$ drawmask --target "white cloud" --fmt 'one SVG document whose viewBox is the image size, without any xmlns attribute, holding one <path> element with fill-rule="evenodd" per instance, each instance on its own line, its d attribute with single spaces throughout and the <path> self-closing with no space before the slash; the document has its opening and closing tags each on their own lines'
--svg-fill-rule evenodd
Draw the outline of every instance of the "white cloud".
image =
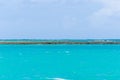
<svg viewBox="0 0 120 80">
<path fill-rule="evenodd" d="M 97 23 L 97 25 L 102 24 L 104 24 L 110 21 L 109 19 L 113 17 L 120 17 L 120 0 L 91 0 L 91 1 L 102 5 L 103 6 L 99 9 L 97 11 L 93 12 L 92 16 L 90 17 L 91 21 L 91 23 L 96 25 Z"/>
<path fill-rule="evenodd" d="M 100 15 L 109 16 L 114 16 L 116 12 L 117 13 L 120 13 L 120 0 L 95 0 L 93 1 L 98 2 L 102 4 L 103 6 L 103 8 L 102 8 L 98 11 L 94 14 L 96 15 Z"/>
</svg>

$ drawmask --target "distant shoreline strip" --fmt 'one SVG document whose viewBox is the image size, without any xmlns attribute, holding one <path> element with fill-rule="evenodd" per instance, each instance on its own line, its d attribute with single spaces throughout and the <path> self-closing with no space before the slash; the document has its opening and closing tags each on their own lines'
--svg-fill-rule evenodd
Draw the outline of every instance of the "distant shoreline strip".
<svg viewBox="0 0 120 80">
<path fill-rule="evenodd" d="M 3 41 L 5 42 L 0 42 L 0 44 L 25 44 L 23 45 L 32 44 L 120 44 L 120 42 L 68 42 L 70 41 L 66 42 L 54 42 L 56 41 L 50 42 L 52 41 L 48 42 L 50 41 L 46 42 L 36 42 L 32 41 L 34 42 L 30 41 L 32 42 L 28 41 L 19 41 L 15 42 Z"/>
</svg>

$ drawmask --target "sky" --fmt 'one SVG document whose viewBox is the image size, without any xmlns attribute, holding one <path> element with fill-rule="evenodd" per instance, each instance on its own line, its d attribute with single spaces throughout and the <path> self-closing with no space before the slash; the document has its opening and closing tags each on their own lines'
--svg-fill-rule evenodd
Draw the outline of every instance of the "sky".
<svg viewBox="0 0 120 80">
<path fill-rule="evenodd" d="M 0 0 L 0 39 L 106 39 L 111 38 L 116 39 L 120 39 L 120 0 Z"/>
</svg>

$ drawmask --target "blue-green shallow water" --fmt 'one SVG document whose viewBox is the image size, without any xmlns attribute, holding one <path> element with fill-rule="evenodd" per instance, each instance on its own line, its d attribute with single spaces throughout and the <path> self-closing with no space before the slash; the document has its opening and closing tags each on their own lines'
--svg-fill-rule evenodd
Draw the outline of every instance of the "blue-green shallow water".
<svg viewBox="0 0 120 80">
<path fill-rule="evenodd" d="M 0 45 L 0 80 L 120 80 L 120 45 Z"/>
</svg>

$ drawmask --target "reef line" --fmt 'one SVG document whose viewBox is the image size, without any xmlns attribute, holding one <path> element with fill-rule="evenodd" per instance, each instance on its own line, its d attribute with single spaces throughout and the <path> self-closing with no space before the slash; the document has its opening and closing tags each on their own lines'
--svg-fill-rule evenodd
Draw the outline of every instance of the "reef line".
<svg viewBox="0 0 120 80">
<path fill-rule="evenodd" d="M 75 42 L 73 41 L 74 42 L 70 41 L 59 41 L 61 42 L 57 41 L 51 41 L 41 42 L 27 41 L 15 41 L 17 42 L 13 41 L 14 42 L 8 41 L 3 41 L 1 42 L 0 43 L 1 44 L 120 44 L 120 42 L 95 42 L 97 41 L 93 42 L 95 41 L 91 42 Z"/>
</svg>

